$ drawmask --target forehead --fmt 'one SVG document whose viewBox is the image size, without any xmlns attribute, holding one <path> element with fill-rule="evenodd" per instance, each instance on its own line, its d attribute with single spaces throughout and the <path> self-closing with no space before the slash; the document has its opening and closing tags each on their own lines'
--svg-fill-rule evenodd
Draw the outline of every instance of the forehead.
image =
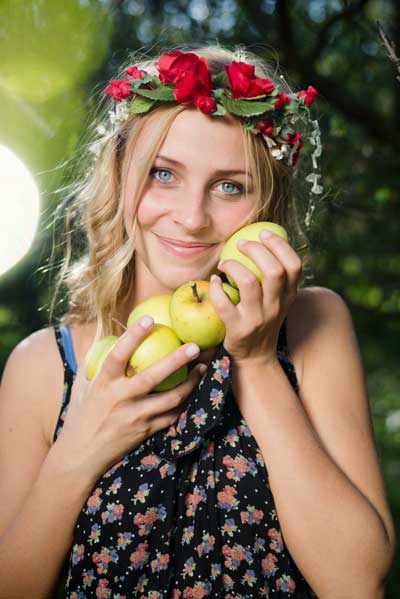
<svg viewBox="0 0 400 599">
<path fill-rule="evenodd" d="M 218 116 L 210 116 L 203 113 L 197 108 L 190 107 L 178 114 L 172 123 L 159 149 L 159 153 L 167 156 L 188 165 L 192 162 L 198 165 L 210 166 L 221 169 L 243 169 L 245 162 L 245 152 L 243 131 L 239 122 L 230 115 Z M 159 123 L 155 114 L 155 118 L 148 121 L 142 131 L 133 152 L 139 155 L 146 145 L 146 141 L 153 137 L 152 133 L 159 128 Z"/>
</svg>

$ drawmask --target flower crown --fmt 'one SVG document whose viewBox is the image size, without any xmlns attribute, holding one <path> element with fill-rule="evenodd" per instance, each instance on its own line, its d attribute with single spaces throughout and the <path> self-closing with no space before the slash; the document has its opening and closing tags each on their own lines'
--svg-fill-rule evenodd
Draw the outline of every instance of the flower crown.
<svg viewBox="0 0 400 599">
<path fill-rule="evenodd" d="M 128 76 L 122 79 L 112 79 L 103 92 L 109 95 L 118 103 L 125 102 L 113 119 L 115 124 L 124 121 L 130 113 L 145 113 L 154 107 L 165 102 L 176 102 L 183 105 L 194 105 L 204 113 L 214 116 L 219 116 L 229 113 L 240 117 L 245 121 L 243 127 L 253 133 L 261 133 L 271 150 L 271 154 L 278 160 L 284 159 L 287 164 L 294 167 L 304 144 L 299 133 L 293 126 L 297 118 L 308 111 L 308 106 L 312 103 L 317 92 L 312 86 L 296 93 L 288 93 L 278 90 L 272 79 L 255 77 L 255 66 L 244 62 L 234 61 L 224 66 L 224 70 L 212 79 L 209 72 L 207 60 L 193 53 L 176 50 L 171 52 L 162 54 L 155 64 L 159 72 L 158 76 L 150 74 L 133 65 L 124 70 Z"/>
</svg>

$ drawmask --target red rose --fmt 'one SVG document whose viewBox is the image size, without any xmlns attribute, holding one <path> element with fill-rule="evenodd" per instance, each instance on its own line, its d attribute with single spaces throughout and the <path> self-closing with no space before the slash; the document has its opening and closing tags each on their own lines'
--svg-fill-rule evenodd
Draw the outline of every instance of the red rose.
<svg viewBox="0 0 400 599">
<path fill-rule="evenodd" d="M 285 92 L 282 92 L 277 95 L 277 98 L 274 105 L 275 109 L 279 109 L 280 108 L 286 103 L 290 103 L 292 101 L 291 100 L 287 95 Z"/>
<path fill-rule="evenodd" d="M 259 130 L 265 135 L 269 135 L 273 130 L 273 124 L 272 120 L 268 119 L 265 119 L 262 124 L 257 124 L 255 128 Z"/>
<path fill-rule="evenodd" d="M 146 71 L 138 69 L 136 66 L 132 66 L 125 69 L 125 72 L 133 78 L 136 79 L 143 79 L 146 74 L 147 74 Z"/>
<path fill-rule="evenodd" d="M 318 91 L 312 86 L 308 86 L 307 90 L 303 90 L 297 93 L 297 97 L 299 98 L 303 98 L 304 96 L 304 104 L 307 105 L 311 104 L 313 102 L 314 98 L 318 93 Z"/>
<path fill-rule="evenodd" d="M 274 83 L 268 78 L 261 79 L 254 76 L 255 69 L 254 65 L 242 62 L 233 61 L 229 66 L 223 66 L 228 76 L 229 84 L 232 90 L 232 98 L 251 97 L 259 95 L 269 94 L 274 88 Z"/>
<path fill-rule="evenodd" d="M 180 77 L 184 75 L 188 71 L 192 70 L 196 64 L 200 61 L 204 62 L 207 67 L 207 63 L 204 58 L 200 58 L 195 54 L 190 52 L 186 53 L 177 50 L 161 55 L 156 64 L 159 71 L 159 78 L 162 83 L 176 83 Z"/>
<path fill-rule="evenodd" d="M 288 134 L 288 137 L 283 139 L 286 143 L 290 143 L 288 144 L 293 147 L 298 142 L 298 146 L 296 151 L 293 156 L 292 166 L 293 165 L 294 167 L 297 161 L 301 150 L 304 145 L 304 143 L 302 140 L 298 131 L 295 131 L 295 132 Z"/>
<path fill-rule="evenodd" d="M 214 111 L 216 107 L 216 103 L 214 99 L 208 96 L 196 96 L 194 100 L 194 105 L 198 108 L 204 113 L 210 113 Z"/>
<path fill-rule="evenodd" d="M 131 96 L 133 92 L 130 87 L 130 78 L 123 78 L 125 79 L 113 80 L 110 81 L 108 86 L 105 88 L 104 93 L 112 96 L 114 100 L 118 102 Z"/>
<path fill-rule="evenodd" d="M 197 96 L 209 96 L 212 90 L 211 82 L 208 70 L 207 62 L 203 59 L 197 59 L 197 62 L 194 62 L 191 69 L 184 72 L 177 81 L 174 91 L 174 95 L 177 101 L 182 104 L 192 104 Z"/>
</svg>

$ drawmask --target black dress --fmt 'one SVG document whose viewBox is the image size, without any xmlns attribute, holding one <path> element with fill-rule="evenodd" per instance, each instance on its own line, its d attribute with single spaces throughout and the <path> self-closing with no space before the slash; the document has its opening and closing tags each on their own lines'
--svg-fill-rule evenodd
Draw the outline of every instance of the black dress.
<svg viewBox="0 0 400 599">
<path fill-rule="evenodd" d="M 66 566 L 66 581 L 63 596 L 69 599 L 109 598 L 114 599 L 173 599 L 206 598 L 237 599 L 294 597 L 305 599 L 316 597 L 296 566 L 283 540 L 263 457 L 254 437 L 240 413 L 230 388 L 233 362 L 222 344 L 175 425 L 158 432 L 129 453 L 99 478 L 77 518 L 71 550 Z M 54 436 L 56 441 L 67 412 L 76 366 L 69 328 L 56 325 L 54 329 L 65 371 L 63 400 Z M 296 393 L 298 389 L 296 375 L 287 353 L 285 321 L 278 336 L 277 357 Z"/>
</svg>

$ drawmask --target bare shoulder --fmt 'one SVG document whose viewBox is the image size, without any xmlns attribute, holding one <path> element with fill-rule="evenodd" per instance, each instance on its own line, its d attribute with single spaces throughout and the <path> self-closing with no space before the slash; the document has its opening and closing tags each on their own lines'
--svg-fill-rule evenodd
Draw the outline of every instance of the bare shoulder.
<svg viewBox="0 0 400 599">
<path fill-rule="evenodd" d="M 318 348 L 318 337 L 327 326 L 331 326 L 340 321 L 342 327 L 353 330 L 350 311 L 344 299 L 335 291 L 326 287 L 314 286 L 299 289 L 295 300 L 288 310 L 287 319 L 287 338 L 289 353 L 297 374 L 300 386 L 304 378 L 305 361 L 310 362 L 310 354 Z"/>
<path fill-rule="evenodd" d="M 57 346 L 53 327 L 49 326 L 34 332 L 19 342 L 12 350 L 6 363 L 2 378 L 2 387 L 5 397 L 3 401 L 7 402 L 6 396 L 12 396 L 19 401 L 13 401 L 13 410 L 27 410 L 41 425 L 44 438 L 50 440 L 48 434 L 48 423 L 55 408 L 60 405 L 63 386 L 64 371 L 62 361 Z"/>
</svg>

